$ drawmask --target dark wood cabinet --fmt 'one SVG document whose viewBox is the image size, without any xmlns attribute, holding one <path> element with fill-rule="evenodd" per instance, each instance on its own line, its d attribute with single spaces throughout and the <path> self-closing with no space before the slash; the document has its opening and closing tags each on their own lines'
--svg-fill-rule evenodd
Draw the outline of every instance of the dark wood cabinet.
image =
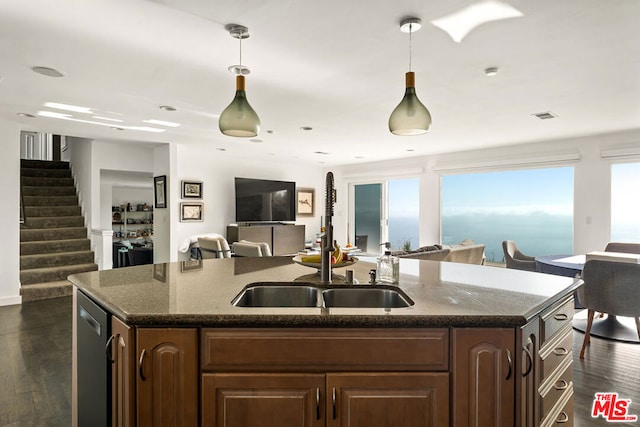
<svg viewBox="0 0 640 427">
<path fill-rule="evenodd" d="M 325 425 L 325 407 L 323 399 L 325 395 L 325 376 L 321 374 L 257 374 L 202 374 L 202 425 L 221 427 L 320 427 Z"/>
<path fill-rule="evenodd" d="M 449 373 L 385 373 L 376 372 L 372 373 L 278 373 L 202 374 L 202 425 L 220 427 L 396 427 L 435 427 L 449 424 Z"/>
<path fill-rule="evenodd" d="M 305 242 L 305 225 L 281 224 L 273 225 L 230 226 L 227 227 L 227 239 L 230 244 L 237 241 L 244 240 L 255 242 L 265 242 L 269 244 L 273 255 L 282 255 L 295 254 L 304 248 Z"/>
<path fill-rule="evenodd" d="M 398 426 L 409 427 L 436 427 L 449 425 L 449 373 L 347 373 L 341 374 L 327 374 L 327 427 L 394 427 Z"/>
<path fill-rule="evenodd" d="M 453 395 L 452 426 L 492 426 L 497 427 L 514 425 L 515 397 L 515 381 L 516 369 L 514 361 L 515 349 L 515 330 L 507 328 L 461 328 L 452 330 L 452 379 Z"/>
<path fill-rule="evenodd" d="M 138 328 L 136 333 L 137 387 L 137 426 L 198 426 L 198 379 L 198 339 L 197 330 L 189 328 L 164 329 Z"/>
<path fill-rule="evenodd" d="M 124 427 L 135 426 L 136 413 L 135 404 L 135 358 L 134 329 L 112 316 L 111 325 L 112 334 L 111 341 L 112 377 L 112 425 L 115 427 Z"/>
</svg>

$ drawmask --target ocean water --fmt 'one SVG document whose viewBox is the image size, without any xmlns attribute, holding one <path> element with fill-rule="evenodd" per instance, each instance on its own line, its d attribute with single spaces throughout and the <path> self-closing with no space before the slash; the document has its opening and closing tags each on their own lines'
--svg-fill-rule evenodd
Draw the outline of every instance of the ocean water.
<svg viewBox="0 0 640 427">
<path fill-rule="evenodd" d="M 522 214 L 518 215 L 508 214 L 488 214 L 477 213 L 473 214 L 450 215 L 442 217 L 442 244 L 453 244 L 458 243 L 465 239 L 471 239 L 476 243 L 485 243 L 485 254 L 489 262 L 504 262 L 504 256 L 502 246 L 502 240 L 513 240 L 521 251 L 526 255 L 535 256 L 558 254 L 573 254 L 573 222 L 571 216 L 542 213 Z"/>
</svg>

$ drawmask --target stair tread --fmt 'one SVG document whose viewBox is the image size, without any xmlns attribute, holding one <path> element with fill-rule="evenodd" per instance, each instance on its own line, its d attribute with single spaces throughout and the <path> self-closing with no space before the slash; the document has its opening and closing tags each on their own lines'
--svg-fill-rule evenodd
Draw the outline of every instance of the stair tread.
<svg viewBox="0 0 640 427">
<path fill-rule="evenodd" d="M 72 294 L 73 286 L 70 282 L 66 280 L 57 281 L 29 284 L 22 284 L 21 287 L 20 292 L 23 302 L 62 297 L 68 296 Z"/>
<path fill-rule="evenodd" d="M 60 266 L 35 268 L 36 269 L 21 270 L 21 273 L 27 272 L 30 273 L 40 273 L 52 271 L 64 271 L 68 270 L 76 272 L 92 271 L 97 270 L 98 266 L 96 263 L 87 263 L 83 264 L 76 264 Z"/>
<path fill-rule="evenodd" d="M 54 257 L 69 255 L 67 256 L 78 255 L 83 255 L 89 253 L 94 253 L 89 249 L 87 250 L 75 251 L 53 252 L 33 254 L 24 255 L 20 255 L 20 258 L 39 258 Z"/>
</svg>

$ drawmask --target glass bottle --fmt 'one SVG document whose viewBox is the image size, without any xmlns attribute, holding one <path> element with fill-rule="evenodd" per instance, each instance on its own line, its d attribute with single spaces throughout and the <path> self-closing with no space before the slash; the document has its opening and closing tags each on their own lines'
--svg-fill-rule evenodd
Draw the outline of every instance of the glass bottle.
<svg viewBox="0 0 640 427">
<path fill-rule="evenodd" d="M 399 283 L 399 258 L 392 255 L 390 251 L 386 250 L 384 254 L 377 259 L 377 280 L 380 282 L 395 284 Z"/>
</svg>

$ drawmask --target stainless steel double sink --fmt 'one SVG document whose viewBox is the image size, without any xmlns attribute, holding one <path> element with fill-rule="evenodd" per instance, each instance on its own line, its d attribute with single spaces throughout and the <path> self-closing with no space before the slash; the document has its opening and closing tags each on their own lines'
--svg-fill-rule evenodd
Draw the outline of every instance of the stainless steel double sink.
<svg viewBox="0 0 640 427">
<path fill-rule="evenodd" d="M 312 284 L 297 284 L 285 282 L 266 282 L 247 285 L 232 301 L 232 305 L 239 307 L 318 307 L 335 308 L 340 307 L 363 308 L 400 308 L 412 306 L 414 302 L 403 292 L 395 287 L 380 285 L 353 285 L 319 286 Z"/>
</svg>

